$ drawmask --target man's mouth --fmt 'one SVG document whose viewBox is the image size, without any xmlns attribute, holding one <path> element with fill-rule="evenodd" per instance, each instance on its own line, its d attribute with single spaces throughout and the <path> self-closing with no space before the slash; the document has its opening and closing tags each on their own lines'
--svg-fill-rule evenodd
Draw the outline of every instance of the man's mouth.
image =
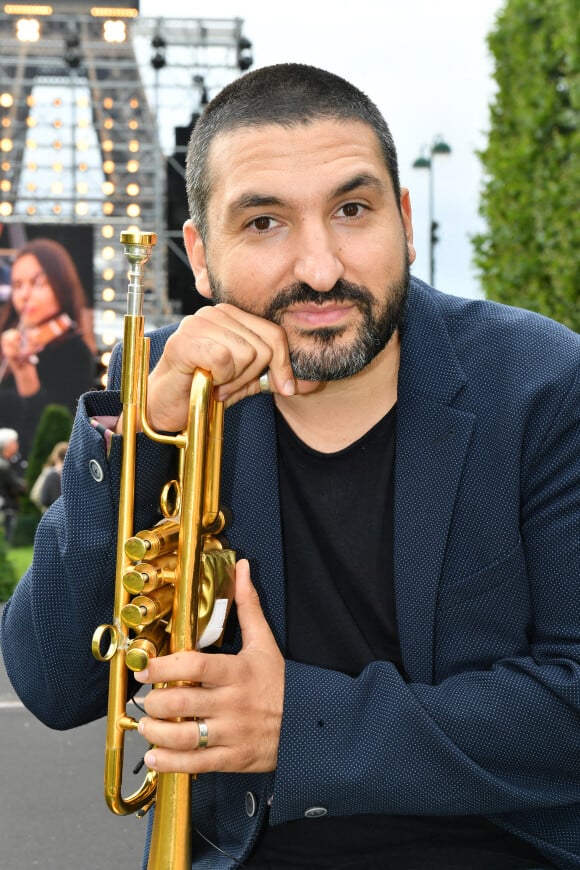
<svg viewBox="0 0 580 870">
<path fill-rule="evenodd" d="M 330 328 L 342 325 L 357 306 L 351 302 L 340 303 L 330 302 L 325 304 L 300 303 L 293 305 L 284 311 L 282 318 L 282 325 L 298 327 L 304 329 Z"/>
</svg>

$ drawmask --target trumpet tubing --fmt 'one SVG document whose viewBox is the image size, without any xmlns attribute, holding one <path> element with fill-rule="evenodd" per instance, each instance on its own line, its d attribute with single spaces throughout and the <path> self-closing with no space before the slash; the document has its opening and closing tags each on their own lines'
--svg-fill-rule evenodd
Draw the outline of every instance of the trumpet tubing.
<svg viewBox="0 0 580 870">
<path fill-rule="evenodd" d="M 115 587 L 112 622 L 95 630 L 92 648 L 96 658 L 110 663 L 109 694 L 105 756 L 105 797 L 109 807 L 115 814 L 143 813 L 156 803 L 148 870 L 191 870 L 191 775 L 180 773 L 148 773 L 140 789 L 128 798 L 122 797 L 122 775 L 125 731 L 136 730 L 139 723 L 126 712 L 129 671 L 143 671 L 151 657 L 221 643 L 234 589 L 235 555 L 221 536 L 227 522 L 219 503 L 219 489 L 223 427 L 223 404 L 214 400 L 211 375 L 199 368 L 193 374 L 187 428 L 176 435 L 159 434 L 149 426 L 146 411 L 149 346 L 144 334 L 142 268 L 149 259 L 156 239 L 154 233 L 121 233 L 121 240 L 131 267 L 125 320 L 120 398 L 123 406 L 123 429 Z M 167 482 L 160 496 L 160 510 L 164 518 L 150 529 L 133 530 L 137 431 L 141 428 L 148 438 L 177 448 L 178 477 Z"/>
</svg>

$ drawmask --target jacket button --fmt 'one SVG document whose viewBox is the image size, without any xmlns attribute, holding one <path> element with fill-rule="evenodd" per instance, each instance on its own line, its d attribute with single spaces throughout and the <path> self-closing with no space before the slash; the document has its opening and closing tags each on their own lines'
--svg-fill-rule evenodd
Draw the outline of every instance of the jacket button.
<svg viewBox="0 0 580 870">
<path fill-rule="evenodd" d="M 258 803 L 255 795 L 250 791 L 248 791 L 245 796 L 245 810 L 248 817 L 250 818 L 254 817 L 257 811 Z"/>
<path fill-rule="evenodd" d="M 307 809 L 303 815 L 307 818 L 316 818 L 321 817 L 327 815 L 328 811 L 326 808 L 319 806 L 315 806 Z"/>
<path fill-rule="evenodd" d="M 104 478 L 104 472 L 101 466 L 97 460 L 91 459 L 89 462 L 89 470 L 92 478 L 97 482 L 101 482 Z"/>
</svg>

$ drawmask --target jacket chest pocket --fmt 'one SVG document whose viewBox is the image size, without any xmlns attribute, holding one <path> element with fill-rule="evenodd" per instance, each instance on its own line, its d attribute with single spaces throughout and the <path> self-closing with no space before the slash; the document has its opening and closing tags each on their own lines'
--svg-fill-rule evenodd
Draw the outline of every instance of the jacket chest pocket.
<svg viewBox="0 0 580 870">
<path fill-rule="evenodd" d="M 526 654 L 529 648 L 529 635 L 532 617 L 530 593 L 523 547 L 520 539 L 515 548 L 491 565 L 440 590 L 436 612 L 434 659 L 435 682 L 460 672 L 489 669 L 499 659 Z"/>
</svg>

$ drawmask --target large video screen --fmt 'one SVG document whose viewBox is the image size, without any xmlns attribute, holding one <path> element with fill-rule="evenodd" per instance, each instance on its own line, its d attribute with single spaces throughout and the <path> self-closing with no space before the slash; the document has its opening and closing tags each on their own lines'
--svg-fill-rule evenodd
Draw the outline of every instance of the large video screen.
<svg viewBox="0 0 580 870">
<path fill-rule="evenodd" d="M 13 429 L 17 432 L 22 458 L 27 459 L 43 414 L 52 405 L 64 406 L 73 414 L 80 394 L 94 388 L 96 371 L 96 346 L 93 323 L 93 229 L 91 225 L 32 224 L 16 223 L 0 223 L 0 427 Z"/>
<path fill-rule="evenodd" d="M 88 307 L 93 309 L 94 299 L 94 279 L 93 266 L 94 244 L 93 238 L 94 232 L 93 226 L 89 224 L 34 224 L 22 222 L 0 223 L 0 305 L 6 300 L 10 293 L 10 267 L 11 259 L 23 245 L 35 238 L 48 238 L 60 243 L 70 255 L 78 272 Z"/>
</svg>

